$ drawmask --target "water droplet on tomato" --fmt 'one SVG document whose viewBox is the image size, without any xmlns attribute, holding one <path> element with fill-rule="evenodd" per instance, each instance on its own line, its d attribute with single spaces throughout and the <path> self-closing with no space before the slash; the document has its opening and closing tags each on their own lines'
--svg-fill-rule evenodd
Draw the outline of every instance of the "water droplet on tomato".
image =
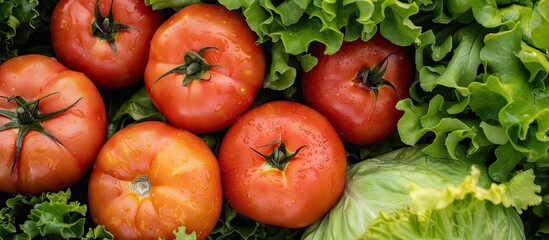
<svg viewBox="0 0 549 240">
<path fill-rule="evenodd" d="M 283 181 L 277 180 L 275 180 L 272 182 L 273 186 L 280 188 L 281 188 L 285 185 L 281 182 Z"/>
<path fill-rule="evenodd" d="M 191 205 L 195 208 L 198 208 L 198 203 L 196 199 L 197 198 L 192 197 L 194 198 L 191 198 L 190 203 L 191 201 Z"/>
<path fill-rule="evenodd" d="M 214 111 L 217 112 L 221 111 L 224 106 L 223 103 L 219 103 L 215 108 Z"/>
<path fill-rule="evenodd" d="M 36 147 L 35 152 L 39 153 L 43 153 L 47 151 L 47 149 L 45 148 L 37 148 Z"/>
<path fill-rule="evenodd" d="M 48 168 L 51 169 L 55 169 L 57 166 L 59 162 L 57 161 L 52 160 L 54 159 L 48 158 Z"/>
<path fill-rule="evenodd" d="M 79 118 L 84 118 L 85 116 L 85 114 L 80 110 L 75 110 L 70 112 L 75 116 Z"/>
<path fill-rule="evenodd" d="M 69 136 L 67 137 L 71 138 L 75 138 L 82 134 L 82 131 L 77 131 L 79 132 L 75 132 Z"/>
</svg>

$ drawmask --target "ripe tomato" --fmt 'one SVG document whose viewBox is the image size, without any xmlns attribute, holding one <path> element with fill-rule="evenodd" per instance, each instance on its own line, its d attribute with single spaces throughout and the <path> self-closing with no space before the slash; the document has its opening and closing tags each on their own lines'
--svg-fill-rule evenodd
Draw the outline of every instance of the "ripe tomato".
<svg viewBox="0 0 549 240">
<path fill-rule="evenodd" d="M 103 225 L 118 239 L 157 239 L 161 237 L 167 239 L 173 238 L 173 231 L 180 226 L 186 226 L 187 233 L 196 232 L 199 239 L 205 239 L 214 227 L 219 217 L 222 207 L 222 194 L 219 167 L 214 154 L 202 139 L 185 130 L 177 129 L 163 122 L 150 121 L 136 124 L 122 129 L 113 135 L 102 148 L 97 159 L 89 181 L 88 196 L 90 211 L 93 221 L 98 225 Z"/>
<path fill-rule="evenodd" d="M 101 95 L 91 80 L 81 73 L 70 70 L 52 58 L 40 55 L 26 55 L 13 58 L 0 65 L 0 192 L 37 194 L 37 193 L 61 190 L 78 181 L 92 164 L 105 139 L 107 124 L 105 108 Z"/>
<path fill-rule="evenodd" d="M 312 54 L 318 58 L 318 64 L 311 70 L 303 74 L 302 81 L 302 89 L 305 103 L 325 115 L 337 130 L 344 141 L 355 144 L 370 144 L 381 140 L 396 131 L 396 125 L 403 113 L 394 107 L 400 98 L 407 98 L 409 89 L 414 76 L 414 71 L 412 61 L 407 49 L 395 45 L 378 34 L 368 41 L 357 40 L 353 42 L 344 42 L 339 51 L 332 55 L 323 55 L 323 46 L 315 45 L 312 50 Z"/>
<path fill-rule="evenodd" d="M 346 155 L 343 144 L 333 127 L 321 114 L 302 104 L 286 101 L 276 101 L 261 105 L 242 115 L 229 129 L 220 146 L 218 157 L 220 165 L 224 194 L 228 203 L 239 213 L 261 223 L 291 228 L 297 228 L 307 226 L 321 218 L 336 203 L 344 188 L 346 169 Z"/>
<path fill-rule="evenodd" d="M 240 115 L 249 108 L 262 84 L 265 71 L 265 59 L 263 49 L 255 43 L 257 37 L 250 29 L 242 16 L 235 12 L 231 12 L 221 5 L 207 4 L 195 4 L 184 8 L 168 19 L 156 32 L 151 43 L 151 50 L 145 74 L 145 85 L 154 104 L 170 123 L 178 127 L 183 128 L 195 133 L 201 133 L 212 132 L 226 127 L 230 124 Z"/>
<path fill-rule="evenodd" d="M 161 12 L 155 12 L 144 4 L 144 0 L 60 0 L 56 6 L 51 16 L 50 29 L 53 48 L 56 56 L 60 61 L 71 69 L 85 73 L 98 87 L 111 89 L 127 86 L 143 78 L 144 71 L 150 46 L 150 41 L 155 31 L 163 20 Z"/>
</svg>

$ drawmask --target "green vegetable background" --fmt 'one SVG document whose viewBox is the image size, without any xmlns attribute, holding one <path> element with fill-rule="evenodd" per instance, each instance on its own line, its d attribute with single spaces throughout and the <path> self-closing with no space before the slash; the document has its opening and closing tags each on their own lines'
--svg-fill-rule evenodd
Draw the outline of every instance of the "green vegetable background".
<svg viewBox="0 0 549 240">
<path fill-rule="evenodd" d="M 346 145 L 350 165 L 359 165 L 370 159 L 406 146 L 422 146 L 418 151 L 428 157 L 470 161 L 482 166 L 481 171 L 486 181 L 517 189 L 526 186 L 524 191 L 515 190 L 510 198 L 520 202 L 518 195 L 531 193 L 525 198 L 527 209 L 510 204 L 503 209 L 516 220 L 522 221 L 525 239 L 543 239 L 549 236 L 549 0 L 343 0 L 220 0 L 207 2 L 221 4 L 243 15 L 268 55 L 268 73 L 254 105 L 276 99 L 300 101 L 299 78 L 301 72 L 310 70 L 317 62 L 309 52 L 310 43 L 319 42 L 326 46 L 325 54 L 335 53 L 343 42 L 359 39 L 368 40 L 377 32 L 395 44 L 415 50 L 416 79 L 410 90 L 411 98 L 400 101 L 396 107 L 405 113 L 398 124 L 398 132 L 384 141 L 370 146 Z M 34 196 L 0 194 L 0 239 L 28 239 L 35 238 L 62 239 L 73 238 L 96 239 L 113 238 L 100 226 L 93 226 L 86 211 L 86 176 L 83 180 L 65 191 Z M 0 0 L 0 63 L 15 56 L 30 53 L 39 53 L 53 56 L 49 40 L 49 16 L 58 0 Z M 154 107 L 141 85 L 127 87 L 123 93 L 110 91 L 103 92 L 109 116 L 109 136 L 122 127 L 141 121 L 165 119 Z M 226 204 L 217 225 L 209 239 L 299 239 L 312 229 L 283 229 L 254 222 L 239 215 Z M 417 208 L 410 207 L 396 213 L 383 215 L 363 237 L 371 240 L 376 232 L 409 227 L 409 221 L 418 222 Z M 190 1 L 144 0 L 154 9 L 169 14 L 188 5 L 204 1 Z M 202 136 L 215 152 L 223 131 Z M 453 214 L 452 209 L 431 209 L 433 220 L 445 214 Z M 425 228 L 424 235 L 407 235 L 428 238 L 434 236 L 425 226 L 418 224 L 415 229 Z M 485 204 L 473 194 L 464 203 L 469 204 Z M 180 239 L 194 239 L 181 228 L 175 234 Z M 472 174 L 467 167 L 462 177 Z M 454 185 L 462 186 L 460 180 Z"/>
</svg>

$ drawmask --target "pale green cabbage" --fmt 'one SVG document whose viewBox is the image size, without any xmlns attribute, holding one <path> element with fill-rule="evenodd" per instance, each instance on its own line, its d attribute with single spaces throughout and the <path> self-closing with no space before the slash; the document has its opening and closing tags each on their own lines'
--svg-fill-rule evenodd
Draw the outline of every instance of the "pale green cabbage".
<svg viewBox="0 0 549 240">
<path fill-rule="evenodd" d="M 519 239 L 525 239 L 524 226 L 518 214 L 530 206 L 540 204 L 541 198 L 538 194 L 542 188 L 534 184 L 534 175 L 532 170 L 524 171 L 515 175 L 510 182 L 501 184 L 492 183 L 485 168 L 459 156 L 455 159 L 430 157 L 422 152 L 420 146 L 399 149 L 384 155 L 363 161 L 353 166 L 348 172 L 348 180 L 343 194 L 336 206 L 321 220 L 310 226 L 303 235 L 302 239 Z"/>
</svg>

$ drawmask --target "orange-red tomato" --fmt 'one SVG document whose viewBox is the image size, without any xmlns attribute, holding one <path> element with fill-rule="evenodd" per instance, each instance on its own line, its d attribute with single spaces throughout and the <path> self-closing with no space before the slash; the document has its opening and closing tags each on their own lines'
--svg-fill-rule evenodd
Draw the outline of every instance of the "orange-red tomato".
<svg viewBox="0 0 549 240">
<path fill-rule="evenodd" d="M 346 169 L 346 155 L 343 144 L 333 127 L 321 114 L 302 104 L 286 101 L 276 101 L 261 105 L 248 111 L 231 126 L 221 143 L 218 156 L 222 177 L 224 195 L 228 203 L 239 213 L 261 223 L 292 228 L 304 227 L 313 223 L 326 214 L 337 201 L 344 188 Z M 267 157 L 275 159 L 267 161 Z"/>
<path fill-rule="evenodd" d="M 320 45 L 313 45 L 312 54 L 318 58 L 318 64 L 311 70 L 303 74 L 302 86 L 305 103 L 325 115 L 335 127 L 343 140 L 350 143 L 363 145 L 378 142 L 393 133 L 396 129 L 396 125 L 403 113 L 395 108 L 396 103 L 401 99 L 409 96 L 408 92 L 414 77 L 413 63 L 409 51 L 405 48 L 393 44 L 378 34 L 368 41 L 357 40 L 352 42 L 344 42 L 339 51 L 331 55 L 323 55 L 324 47 Z"/>
<path fill-rule="evenodd" d="M 205 239 L 214 227 L 220 215 L 222 207 L 222 194 L 219 167 L 215 156 L 203 140 L 190 132 L 175 128 L 163 122 L 150 121 L 136 124 L 122 129 L 113 135 L 101 149 L 89 180 L 88 197 L 90 213 L 95 224 L 104 226 L 118 239 L 157 239 L 161 237 L 168 239 L 174 238 L 173 231 L 180 226 L 186 226 L 187 233 L 196 232 L 199 239 Z"/>
<path fill-rule="evenodd" d="M 102 98 L 95 85 L 84 74 L 70 70 L 52 58 L 40 55 L 24 55 L 9 60 L 0 65 L 0 125 L 0 192 L 37 194 L 37 193 L 61 190 L 77 182 L 92 165 L 105 139 L 107 124 L 105 108 Z M 16 148 L 20 149 L 18 156 Z M 18 144 L 19 136 L 22 141 Z"/>
<path fill-rule="evenodd" d="M 53 48 L 56 56 L 60 61 L 71 69 L 82 72 L 92 79 L 98 87 L 111 89 L 124 87 L 143 79 L 144 70 L 147 62 L 151 39 L 155 31 L 163 20 L 161 13 L 146 6 L 143 0 L 59 0 L 51 16 L 50 28 Z M 101 14 L 96 15 L 96 4 Z M 108 15 L 112 9 L 112 16 Z"/>
<path fill-rule="evenodd" d="M 265 58 L 261 46 L 255 44 L 257 37 L 248 26 L 244 18 L 236 12 L 230 11 L 221 5 L 209 4 L 195 4 L 184 8 L 173 15 L 159 27 L 152 40 L 150 53 L 145 75 L 145 85 L 154 104 L 170 123 L 178 127 L 186 129 L 194 133 L 202 133 L 211 132 L 225 128 L 250 107 L 262 84 L 265 72 Z M 175 72 L 169 72 L 177 68 Z"/>
</svg>

